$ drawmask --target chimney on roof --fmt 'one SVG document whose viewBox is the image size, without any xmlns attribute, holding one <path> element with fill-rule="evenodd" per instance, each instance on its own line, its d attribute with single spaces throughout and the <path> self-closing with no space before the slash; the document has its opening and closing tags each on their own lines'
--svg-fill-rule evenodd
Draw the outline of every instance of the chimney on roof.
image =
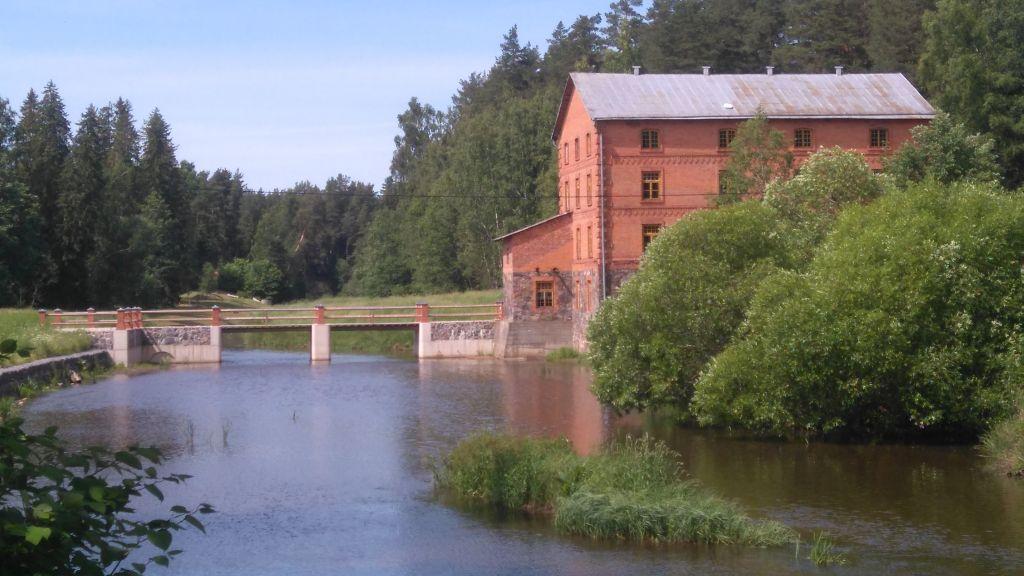
<svg viewBox="0 0 1024 576">
<path fill-rule="evenodd" d="M 768 65 L 770 66 L 766 66 L 766 74 L 771 77 L 774 73 L 774 66 Z"/>
<path fill-rule="evenodd" d="M 836 66 L 835 67 L 835 75 L 838 76 L 842 76 L 844 67 L 842 65 L 838 65 Z"/>
<path fill-rule="evenodd" d="M 704 65 L 706 66 L 702 66 L 702 72 L 704 76 L 709 76 L 710 74 L 711 66 L 710 66 Z"/>
<path fill-rule="evenodd" d="M 633 65 L 635 66 L 632 66 L 634 76 L 639 76 L 641 72 L 641 66 L 637 65 Z"/>
</svg>

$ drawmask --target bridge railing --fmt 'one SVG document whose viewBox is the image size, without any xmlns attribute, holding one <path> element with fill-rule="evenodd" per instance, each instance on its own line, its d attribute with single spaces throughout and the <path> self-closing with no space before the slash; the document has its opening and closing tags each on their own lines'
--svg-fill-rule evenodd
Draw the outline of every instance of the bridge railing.
<svg viewBox="0 0 1024 576">
<path fill-rule="evenodd" d="M 299 326 L 318 324 L 341 325 L 390 325 L 413 324 L 437 321 L 486 321 L 503 319 L 503 302 L 490 304 L 460 304 L 432 305 L 425 303 L 395 306 L 334 306 L 243 308 L 177 309 L 159 309 L 123 308 L 113 311 L 97 311 L 91 308 L 78 312 L 67 312 L 57 309 L 51 311 L 39 310 L 40 325 L 64 329 L 127 329 L 151 327 L 216 326 L 244 328 Z"/>
</svg>

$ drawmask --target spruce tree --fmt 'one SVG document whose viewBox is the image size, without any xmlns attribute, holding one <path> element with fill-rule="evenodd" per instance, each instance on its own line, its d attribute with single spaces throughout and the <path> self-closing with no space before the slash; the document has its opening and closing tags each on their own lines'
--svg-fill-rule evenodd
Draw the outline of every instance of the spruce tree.
<svg viewBox="0 0 1024 576">
<path fill-rule="evenodd" d="M 100 115 L 95 107 L 89 106 L 82 116 L 62 175 L 60 193 L 57 201 L 58 219 L 58 285 L 54 292 L 59 295 L 59 303 L 66 307 L 81 308 L 89 304 L 89 288 L 107 280 L 96 278 L 90 281 L 89 276 L 92 272 L 88 265 L 94 253 L 97 236 L 102 229 L 101 221 L 109 216 L 103 212 L 102 197 L 105 185 L 104 163 L 105 157 L 104 143 L 105 131 Z"/>
<path fill-rule="evenodd" d="M 17 177 L 15 150 L 16 125 L 14 112 L 6 99 L 0 98 L 0 306 L 9 306 L 34 304 L 39 295 L 37 291 L 38 270 L 44 257 L 37 203 Z"/>
</svg>

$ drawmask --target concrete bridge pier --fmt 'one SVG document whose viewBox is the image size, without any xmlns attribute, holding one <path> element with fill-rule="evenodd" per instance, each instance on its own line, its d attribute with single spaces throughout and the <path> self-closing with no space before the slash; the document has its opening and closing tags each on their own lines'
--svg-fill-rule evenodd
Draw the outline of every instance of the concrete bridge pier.
<svg viewBox="0 0 1024 576">
<path fill-rule="evenodd" d="M 325 313 L 325 309 L 323 305 L 317 305 L 314 310 L 315 312 L 315 322 L 311 326 L 310 357 L 311 363 L 329 363 L 331 359 L 330 326 L 326 324 Z"/>
</svg>

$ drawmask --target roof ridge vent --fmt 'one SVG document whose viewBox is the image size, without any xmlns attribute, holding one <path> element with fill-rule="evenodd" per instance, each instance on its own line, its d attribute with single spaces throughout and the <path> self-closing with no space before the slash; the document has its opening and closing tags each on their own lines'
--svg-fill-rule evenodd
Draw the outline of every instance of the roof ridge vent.
<svg viewBox="0 0 1024 576">
<path fill-rule="evenodd" d="M 769 77 L 774 75 L 774 67 L 775 66 L 770 65 L 766 66 L 766 73 Z"/>
<path fill-rule="evenodd" d="M 838 76 L 842 76 L 843 74 L 844 66 L 840 65 L 836 65 L 835 68 L 835 75 Z"/>
<path fill-rule="evenodd" d="M 710 76 L 711 66 L 707 65 L 703 66 L 702 67 L 702 74 L 705 76 Z"/>
<path fill-rule="evenodd" d="M 633 65 L 635 66 L 632 66 L 634 76 L 639 76 L 641 73 L 641 66 L 637 65 Z"/>
</svg>

